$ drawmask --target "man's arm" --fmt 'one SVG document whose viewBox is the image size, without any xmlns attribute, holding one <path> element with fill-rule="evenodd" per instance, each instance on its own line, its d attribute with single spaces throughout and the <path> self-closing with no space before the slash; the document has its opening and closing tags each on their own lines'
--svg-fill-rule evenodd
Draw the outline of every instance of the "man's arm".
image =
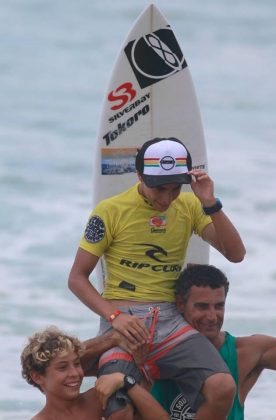
<svg viewBox="0 0 276 420">
<path fill-rule="evenodd" d="M 265 335 L 257 334 L 252 336 L 244 337 L 236 337 L 237 348 L 239 356 L 243 365 L 248 366 L 247 371 L 251 371 L 255 369 L 269 369 L 276 370 L 276 338 L 271 336 Z"/>
<path fill-rule="evenodd" d="M 276 370 L 276 338 L 270 336 L 260 335 L 259 338 L 260 343 L 262 343 L 262 346 L 264 350 L 259 362 L 259 366 L 263 368 L 264 369 L 269 369 Z"/>
<path fill-rule="evenodd" d="M 138 411 L 141 420 L 150 420 L 154 419 L 163 420 L 169 420 L 169 415 L 162 407 L 150 394 L 150 393 L 143 388 L 139 384 L 135 384 L 132 388 L 127 391 L 128 396 L 132 401 Z M 99 399 L 104 410 L 106 407 L 107 401 L 110 396 L 119 389 L 123 388 L 124 384 L 124 374 L 118 372 L 111 374 L 107 375 L 103 375 L 99 378 L 97 380 L 95 384 L 95 388 Z"/>
<path fill-rule="evenodd" d="M 239 262 L 243 260 L 246 251 L 244 245 L 238 232 L 232 223 L 222 210 L 219 211 L 211 215 L 212 223 L 206 226 L 202 234 L 202 238 L 224 255 L 230 262 Z M 203 207 L 211 207 L 215 204 L 214 187 L 213 181 L 211 179 L 205 171 L 197 170 L 193 170 L 189 173 L 193 176 L 193 180 L 191 184 L 191 188 L 200 201 Z"/>
<path fill-rule="evenodd" d="M 106 333 L 102 335 L 84 341 L 85 349 L 84 353 L 81 357 L 81 364 L 84 371 L 85 376 L 96 376 L 98 367 L 98 361 L 101 354 L 113 347 L 118 345 L 116 337 L 119 333 L 114 330 Z"/>
<path fill-rule="evenodd" d="M 247 337 L 236 337 L 236 344 L 238 355 L 239 381 L 239 395 L 241 403 L 243 404 L 249 392 L 253 387 L 264 369 L 269 369 L 276 370 L 276 338 L 265 335 L 254 335 Z"/>
</svg>

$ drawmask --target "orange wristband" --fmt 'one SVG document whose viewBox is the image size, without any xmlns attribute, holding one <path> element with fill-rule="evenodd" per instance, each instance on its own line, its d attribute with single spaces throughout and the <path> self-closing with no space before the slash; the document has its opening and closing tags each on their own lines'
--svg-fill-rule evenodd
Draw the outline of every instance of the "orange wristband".
<svg viewBox="0 0 276 420">
<path fill-rule="evenodd" d="M 112 313 L 109 317 L 109 322 L 112 323 L 116 317 L 122 313 L 120 310 L 115 310 L 114 313 Z"/>
</svg>

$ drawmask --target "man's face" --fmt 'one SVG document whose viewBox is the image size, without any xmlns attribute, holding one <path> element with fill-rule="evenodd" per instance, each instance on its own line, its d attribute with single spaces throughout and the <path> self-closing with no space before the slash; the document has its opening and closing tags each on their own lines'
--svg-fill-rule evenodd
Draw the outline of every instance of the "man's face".
<svg viewBox="0 0 276 420">
<path fill-rule="evenodd" d="M 141 194 L 147 199 L 154 209 L 161 212 L 165 212 L 169 208 L 171 204 L 178 196 L 180 194 L 182 185 L 180 184 L 167 184 L 152 188 L 147 187 L 144 183 L 142 183 Z"/>
<path fill-rule="evenodd" d="M 183 315 L 187 322 L 191 324 L 196 329 L 212 341 L 218 336 L 223 325 L 225 308 L 225 291 L 224 287 L 213 289 L 208 286 L 204 287 L 191 286 L 190 293 L 187 303 L 183 303 L 181 297 L 177 297 L 177 305 L 179 310 Z"/>
</svg>

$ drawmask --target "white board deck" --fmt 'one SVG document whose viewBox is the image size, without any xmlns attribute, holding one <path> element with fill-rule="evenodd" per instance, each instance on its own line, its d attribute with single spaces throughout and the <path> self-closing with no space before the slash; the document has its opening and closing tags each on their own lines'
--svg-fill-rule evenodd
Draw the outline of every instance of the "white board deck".
<svg viewBox="0 0 276 420">
<path fill-rule="evenodd" d="M 203 130 L 199 108 L 189 68 L 173 31 L 165 18 L 154 4 L 149 4 L 134 23 L 120 50 L 112 72 L 104 99 L 97 139 L 93 179 L 93 206 L 106 197 L 117 194 L 133 185 L 138 180 L 135 171 L 135 157 L 137 149 L 146 141 L 155 137 L 175 137 L 184 142 L 192 155 L 193 167 L 202 168 L 207 171 L 207 157 Z M 209 246 L 200 239 L 193 236 L 187 254 L 186 262 L 197 263 L 208 263 L 209 257 Z M 102 269 L 98 263 L 97 277 L 98 287 L 102 288 L 103 276 Z M 188 191 L 190 186 L 184 186 Z"/>
</svg>

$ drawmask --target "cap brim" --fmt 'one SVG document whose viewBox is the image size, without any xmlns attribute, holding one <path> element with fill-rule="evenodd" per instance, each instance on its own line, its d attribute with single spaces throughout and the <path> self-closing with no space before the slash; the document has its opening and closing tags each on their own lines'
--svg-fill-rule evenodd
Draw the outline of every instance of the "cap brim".
<svg viewBox="0 0 276 420">
<path fill-rule="evenodd" d="M 143 175 L 143 179 L 147 187 L 156 187 L 167 184 L 175 184 L 173 183 L 180 184 L 190 184 L 192 180 L 192 176 L 186 173 L 185 174 L 165 175 L 153 176 L 155 175 Z"/>
</svg>

